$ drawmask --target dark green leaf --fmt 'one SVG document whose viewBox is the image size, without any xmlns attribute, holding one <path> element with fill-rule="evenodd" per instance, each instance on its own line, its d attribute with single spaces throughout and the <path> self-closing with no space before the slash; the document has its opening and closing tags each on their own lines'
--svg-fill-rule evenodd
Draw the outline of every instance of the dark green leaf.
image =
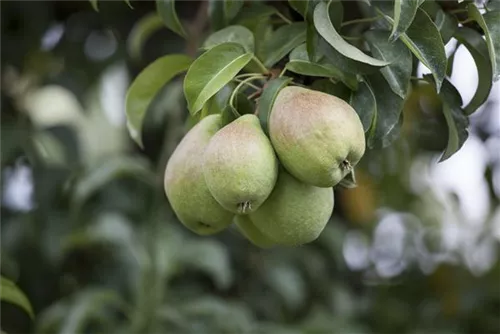
<svg viewBox="0 0 500 334">
<path fill-rule="evenodd" d="M 228 287 L 232 282 L 233 278 L 230 261 L 229 253 L 224 245 L 214 240 L 205 240 L 193 239 L 186 242 L 182 252 L 179 252 L 179 265 L 183 267 L 200 270 L 202 272 L 208 274 L 218 288 L 223 289 Z"/>
<path fill-rule="evenodd" d="M 475 4 L 469 4 L 468 6 L 469 16 L 475 20 L 481 27 L 483 29 L 489 53 L 490 60 L 492 65 L 493 73 L 492 78 L 494 82 L 500 79 L 500 10 L 488 12 L 483 15 L 482 16 Z"/>
<path fill-rule="evenodd" d="M 420 8 L 426 12 L 430 17 L 436 25 L 439 30 L 443 40 L 444 44 L 447 44 L 453 35 L 458 26 L 458 22 L 457 18 L 453 15 L 444 12 L 440 5 L 437 4 L 435 0 L 429 0 L 424 2 Z"/>
<path fill-rule="evenodd" d="M 99 12 L 98 4 L 98 0 L 89 0 L 89 2 L 90 2 L 93 9 L 97 12 Z"/>
<path fill-rule="evenodd" d="M 410 52 L 402 42 L 398 40 L 389 43 L 389 35 L 387 32 L 379 30 L 370 30 L 365 33 L 365 37 L 370 47 L 372 54 L 378 58 L 390 62 L 391 64 L 381 69 L 380 71 L 391 87 L 392 91 L 404 99 L 407 93 L 412 71 L 412 56 Z"/>
<path fill-rule="evenodd" d="M 305 44 L 301 44 L 293 50 L 290 54 L 290 61 L 287 63 L 286 68 L 291 71 L 299 74 L 311 76 L 328 77 L 333 77 L 338 79 L 343 75 L 340 71 L 328 63 L 322 64 L 319 62 L 311 62 L 308 56 Z"/>
<path fill-rule="evenodd" d="M 269 116 L 273 106 L 275 100 L 280 90 L 287 86 L 291 81 L 292 79 L 288 77 L 280 77 L 271 80 L 266 84 L 260 97 L 258 101 L 258 115 L 263 129 L 267 134 L 267 127 Z"/>
<path fill-rule="evenodd" d="M 131 0 L 124 0 L 124 1 L 130 9 L 133 9 L 133 7 L 130 1 Z"/>
<path fill-rule="evenodd" d="M 440 160 L 440 162 L 448 159 L 462 147 L 468 137 L 468 133 L 467 129 L 469 122 L 467 117 L 461 107 L 462 101 L 460 94 L 452 84 L 447 79 L 443 83 L 442 89 L 439 95 L 441 97 L 443 104 L 443 113 L 445 117 L 448 128 L 448 141 L 447 146 Z M 426 80 L 432 83 L 432 79 L 428 76 L 423 76 Z"/>
<path fill-rule="evenodd" d="M 162 19 L 158 16 L 156 12 L 154 12 L 141 18 L 133 27 L 128 37 L 127 44 L 128 51 L 130 55 L 133 59 L 138 60 L 141 58 L 141 52 L 144 45 L 148 38 L 154 33 L 160 29 L 164 27 Z"/>
<path fill-rule="evenodd" d="M 264 65 L 267 67 L 271 67 L 284 57 L 296 47 L 304 42 L 306 37 L 306 26 L 304 22 L 297 22 L 289 25 L 285 25 L 279 28 L 274 32 L 269 40 L 265 42 L 264 52 L 265 56 Z"/>
<path fill-rule="evenodd" d="M 271 23 L 270 16 L 277 13 L 276 8 L 258 3 L 251 2 L 251 6 L 245 7 L 245 10 L 241 11 L 235 19 L 236 23 L 245 27 L 253 32 L 255 44 L 255 55 L 260 59 L 264 59 L 265 54 L 265 43 L 272 35 L 273 31 L 273 27 Z M 262 72 L 260 70 L 253 61 L 247 65 L 248 72 Z"/>
<path fill-rule="evenodd" d="M 374 73 L 380 70 L 380 67 L 378 67 L 356 61 L 344 56 L 329 44 L 324 38 L 320 37 L 319 47 L 321 54 L 325 56 L 327 61 L 334 66 L 340 69 L 342 72 L 356 75 L 361 74 L 365 74 Z"/>
<path fill-rule="evenodd" d="M 345 74 L 326 61 L 311 62 L 308 56 L 305 44 L 301 44 L 290 53 L 290 61 L 286 65 L 286 69 L 298 74 L 310 76 L 323 77 L 331 77 L 340 80 L 348 85 L 353 89 L 356 87 L 356 79 L 353 75 Z"/>
<path fill-rule="evenodd" d="M 0 285 L 0 293 L 1 291 L 0 298 L 1 300 L 15 305 L 19 307 L 25 311 L 33 320 L 34 314 L 31 304 L 26 296 L 19 288 L 15 283 L 1 276 L 0 279 L 1 280 Z"/>
<path fill-rule="evenodd" d="M 177 15 L 175 8 L 175 0 L 156 0 L 157 11 L 159 15 L 163 21 L 166 27 L 183 37 L 187 39 L 187 35 Z"/>
<path fill-rule="evenodd" d="M 320 58 L 319 49 L 320 40 L 321 38 L 314 25 L 314 9 L 319 0 L 313 1 L 308 1 L 310 4 L 307 9 L 308 9 L 306 20 L 307 26 L 306 38 L 307 50 L 309 57 L 310 61 L 316 61 Z M 332 1 L 329 7 L 329 13 L 331 21 L 335 29 L 339 30 L 341 26 L 343 18 L 343 7 L 341 1 Z"/>
<path fill-rule="evenodd" d="M 376 116 L 377 110 L 377 106 L 376 99 L 371 87 L 367 82 L 364 81 L 359 83 L 358 90 L 352 93 L 352 97 L 350 103 L 355 110 L 359 116 L 363 126 L 364 131 L 367 132 L 370 128 Z"/>
<path fill-rule="evenodd" d="M 232 83 L 228 83 L 211 98 L 210 109 L 208 113 L 209 114 L 221 114 L 226 106 L 228 106 L 230 97 L 235 87 L 236 86 Z"/>
<path fill-rule="evenodd" d="M 221 117 L 221 122 L 222 126 L 226 125 L 230 123 L 234 120 L 239 117 L 238 111 L 236 110 L 237 109 L 229 104 L 222 110 Z"/>
<path fill-rule="evenodd" d="M 250 7 L 247 7 L 236 16 L 235 21 L 236 22 L 252 30 L 250 27 L 253 27 L 263 20 L 267 19 L 272 15 L 277 13 L 277 9 L 274 7 L 258 3 L 251 3 Z"/>
<path fill-rule="evenodd" d="M 468 116 L 475 111 L 488 99 L 492 86 L 492 68 L 488 56 L 488 49 L 486 43 L 481 35 L 474 30 L 462 26 L 455 35 L 455 38 L 468 49 L 474 60 L 475 61 L 478 74 L 478 84 L 474 96 L 468 105 L 463 109 Z"/>
<path fill-rule="evenodd" d="M 317 31 L 331 46 L 344 56 L 359 62 L 373 66 L 381 67 L 389 64 L 390 63 L 368 56 L 357 48 L 345 41 L 338 33 L 330 20 L 329 9 L 330 1 L 328 4 L 321 2 L 316 7 L 314 11 L 314 23 Z"/>
<path fill-rule="evenodd" d="M 489 11 L 500 10 L 500 1 L 496 0 L 489 0 L 487 4 L 486 5 Z"/>
<path fill-rule="evenodd" d="M 441 34 L 444 44 L 447 44 L 451 38 L 454 34 L 458 26 L 458 21 L 455 16 L 449 14 L 444 12 L 443 10 L 439 10 L 436 15 L 435 23 Z"/>
<path fill-rule="evenodd" d="M 313 1 L 293 0 L 288 0 L 288 2 L 293 9 L 300 14 L 305 18 L 307 17 L 308 9 L 309 5 L 313 3 Z"/>
<path fill-rule="evenodd" d="M 208 0 L 209 2 L 208 11 L 212 30 L 215 31 L 219 30 L 225 27 L 227 24 L 224 13 L 224 1 L 218 0 Z"/>
<path fill-rule="evenodd" d="M 210 49 L 194 61 L 187 72 L 184 82 L 184 91 L 190 113 L 195 114 L 202 108 L 206 101 L 214 95 L 225 85 L 232 80 L 237 73 L 250 61 L 253 55 L 247 52 L 241 45 L 234 43 L 224 43 Z"/>
<path fill-rule="evenodd" d="M 446 74 L 447 60 L 444 45 L 439 30 L 426 12 L 419 8 L 416 14 L 413 22 L 406 32 L 400 35 L 400 38 L 410 50 L 432 73 L 436 81 L 438 92 L 442 82 Z M 384 15 L 385 19 L 392 23 L 394 22 L 388 15 Z"/>
<path fill-rule="evenodd" d="M 112 290 L 98 289 L 88 289 L 79 293 L 70 307 L 66 307 L 67 313 L 61 325 L 60 333 L 82 333 L 84 327 L 91 319 L 103 314 L 106 307 L 113 306 L 123 309 L 125 303 L 117 292 Z"/>
<path fill-rule="evenodd" d="M 406 32 L 406 31 L 412 23 L 417 11 L 418 7 L 420 4 L 418 0 L 394 0 L 394 19 L 393 28 L 390 37 L 392 41 L 397 40 L 402 33 Z"/>
<path fill-rule="evenodd" d="M 127 126 L 131 136 L 138 145 L 142 148 L 142 126 L 146 112 L 151 102 L 161 88 L 175 76 L 187 70 L 192 61 L 191 58 L 185 55 L 167 55 L 156 60 L 143 70 L 135 79 L 128 90 L 126 98 L 126 106 Z"/>
<path fill-rule="evenodd" d="M 243 46 L 247 52 L 254 52 L 254 38 L 253 34 L 250 30 L 243 26 L 233 25 L 220 30 L 210 35 L 205 41 L 203 45 L 203 48 L 208 50 L 220 44 L 228 42 L 232 42 L 237 43 Z"/>
<path fill-rule="evenodd" d="M 236 96 L 234 101 L 235 107 L 237 111 L 240 115 L 249 114 L 253 114 L 255 111 L 255 106 L 253 102 L 243 93 L 239 92 Z"/>
<path fill-rule="evenodd" d="M 244 3 L 244 0 L 223 0 L 224 6 L 223 5 L 224 10 L 224 14 L 226 21 L 227 25 L 232 19 L 234 19 L 241 9 Z"/>
<path fill-rule="evenodd" d="M 119 178 L 126 176 L 138 179 L 149 185 L 155 185 L 155 180 L 148 165 L 145 161 L 139 159 L 122 156 L 119 156 L 114 158 L 109 159 L 103 164 L 98 165 L 89 170 L 82 178 L 78 180 L 73 193 L 73 203 L 76 213 L 88 199 L 100 189 L 113 180 Z"/>
<path fill-rule="evenodd" d="M 349 103 L 350 102 L 351 90 L 347 86 L 342 83 L 335 83 L 328 79 L 321 79 L 313 82 L 310 87 L 311 89 L 319 91 L 333 95 L 340 98 Z"/>
<path fill-rule="evenodd" d="M 395 137 L 392 136 L 384 138 L 399 126 L 400 117 L 403 107 L 403 99 L 391 90 L 387 82 L 381 74 L 377 73 L 369 76 L 368 81 L 375 97 L 376 101 L 376 112 L 369 132 L 368 145 L 370 148 L 381 147 L 385 147 L 391 144 Z"/>
</svg>

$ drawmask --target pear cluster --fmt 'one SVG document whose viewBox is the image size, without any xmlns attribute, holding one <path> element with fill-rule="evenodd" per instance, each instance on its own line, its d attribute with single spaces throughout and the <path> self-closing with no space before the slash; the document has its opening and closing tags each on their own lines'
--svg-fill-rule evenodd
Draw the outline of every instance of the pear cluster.
<svg viewBox="0 0 500 334">
<path fill-rule="evenodd" d="M 330 218 L 334 207 L 334 197 L 333 188 L 352 171 L 365 152 L 365 138 L 361 121 L 352 107 L 342 100 L 332 95 L 304 88 L 290 86 L 282 89 L 276 98 L 268 119 L 268 136 L 263 130 L 257 115 L 245 114 L 223 127 L 221 115 L 210 115 L 205 117 L 190 130 L 181 141 L 167 163 L 164 181 L 165 192 L 173 210 L 183 225 L 199 235 L 212 235 L 225 229 L 233 223 L 248 240 L 258 247 L 266 248 L 278 245 L 295 246 L 311 242 L 320 235 Z"/>
</svg>

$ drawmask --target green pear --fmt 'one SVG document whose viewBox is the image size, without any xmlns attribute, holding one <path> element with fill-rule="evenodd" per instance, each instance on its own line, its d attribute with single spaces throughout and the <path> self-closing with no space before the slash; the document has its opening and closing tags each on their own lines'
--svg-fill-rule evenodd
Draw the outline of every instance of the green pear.
<svg viewBox="0 0 500 334">
<path fill-rule="evenodd" d="M 265 235 L 278 244 L 292 246 L 300 245 L 311 242 L 317 238 L 325 227 L 331 216 L 334 205 L 334 196 L 332 188 L 322 188 L 303 183 L 295 178 L 284 170 L 281 170 L 275 188 L 264 204 L 256 211 L 249 215 L 250 219 L 257 228 Z"/>
<path fill-rule="evenodd" d="M 257 229 L 253 223 L 250 219 L 248 215 L 236 215 L 234 219 L 235 224 L 242 235 L 253 244 L 258 247 L 263 248 L 269 248 L 277 244 Z"/>
<path fill-rule="evenodd" d="M 353 108 L 343 100 L 332 95 L 321 92 L 294 86 L 287 86 L 280 91 L 273 105 L 269 118 L 269 132 L 270 138 L 278 157 L 288 172 L 305 183 L 319 187 L 332 187 L 339 183 L 346 175 L 350 173 L 365 153 L 365 136 L 362 124 L 359 117 Z"/>
<path fill-rule="evenodd" d="M 206 184 L 202 171 L 203 153 L 213 135 L 221 128 L 221 120 L 219 115 L 211 115 L 204 118 L 191 129 L 183 138 L 169 159 L 166 168 L 164 178 L 164 186 L 167 197 L 174 211 L 181 223 L 194 232 L 200 235 L 210 235 L 221 231 L 231 224 L 234 215 L 223 208 L 212 196 Z"/>
<path fill-rule="evenodd" d="M 247 114 L 238 118 L 224 127 L 216 133 L 210 141 L 204 153 L 204 160 L 203 171 L 208 188 L 216 200 L 226 209 L 237 214 L 248 214 L 256 210 L 267 198 L 273 189 L 277 179 L 278 165 L 276 157 L 270 141 L 263 131 L 256 115 Z"/>
</svg>

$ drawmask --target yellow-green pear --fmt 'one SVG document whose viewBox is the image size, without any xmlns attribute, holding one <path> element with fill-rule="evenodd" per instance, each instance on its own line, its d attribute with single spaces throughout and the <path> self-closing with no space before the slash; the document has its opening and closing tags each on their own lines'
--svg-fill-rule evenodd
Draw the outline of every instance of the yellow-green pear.
<svg viewBox="0 0 500 334">
<path fill-rule="evenodd" d="M 269 248 L 277 244 L 257 229 L 253 223 L 250 219 L 248 215 L 237 215 L 234 219 L 235 224 L 242 235 L 254 245 L 261 248 Z"/>
<path fill-rule="evenodd" d="M 211 139 L 204 153 L 204 160 L 203 171 L 208 188 L 216 200 L 226 209 L 237 214 L 247 214 L 256 210 L 267 198 L 273 189 L 276 182 L 278 169 L 277 159 L 273 149 L 271 143 L 263 131 L 256 115 L 247 114 L 238 118 L 221 129 Z"/>
<path fill-rule="evenodd" d="M 334 205 L 334 196 L 332 188 L 321 188 L 306 184 L 298 180 L 284 170 L 281 170 L 275 188 L 264 204 L 256 211 L 249 215 L 250 219 L 258 230 L 278 244 L 292 246 L 300 245 L 314 241 L 324 229 L 331 216 Z"/>
<path fill-rule="evenodd" d="M 365 151 L 365 136 L 362 124 L 359 117 L 353 108 L 340 98 L 321 92 L 294 86 L 287 86 L 280 91 L 273 105 L 269 118 L 269 132 L 271 141 L 280 160 L 289 173 L 305 183 L 319 187 L 333 187 L 343 179 L 361 159 Z"/>
<path fill-rule="evenodd" d="M 204 118 L 191 129 L 183 138 L 169 159 L 165 170 L 164 183 L 165 192 L 173 210 L 182 224 L 199 235 L 210 235 L 221 231 L 231 224 L 234 214 L 224 209 L 213 197 L 207 187 L 202 170 L 202 157 L 206 147 L 212 137 L 221 128 L 221 120 L 220 115 L 211 115 Z"/>
</svg>

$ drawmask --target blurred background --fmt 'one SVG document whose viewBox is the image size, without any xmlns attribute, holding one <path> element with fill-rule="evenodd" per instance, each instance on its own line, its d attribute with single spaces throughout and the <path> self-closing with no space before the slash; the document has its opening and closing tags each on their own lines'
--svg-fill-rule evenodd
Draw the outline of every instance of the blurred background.
<svg viewBox="0 0 500 334">
<path fill-rule="evenodd" d="M 1 329 L 7 333 L 304 333 L 500 333 L 500 83 L 496 83 L 489 100 L 471 119 L 469 138 L 462 149 L 449 160 L 438 164 L 441 150 L 446 146 L 447 129 L 438 98 L 429 85 L 415 85 L 405 105 L 402 136 L 389 148 L 368 151 L 357 169 L 358 188 L 336 190 L 336 205 L 333 217 L 318 240 L 302 247 L 261 250 L 251 245 L 233 227 L 214 237 L 198 237 L 183 227 L 174 217 L 162 188 L 162 177 L 167 159 L 192 122 L 186 109 L 181 80 L 172 81 L 161 91 L 148 112 L 144 132 L 145 150 L 140 150 L 127 135 L 124 112 L 124 98 L 130 82 L 150 62 L 166 53 L 195 53 L 198 41 L 186 41 L 151 20 L 156 5 L 149 1 L 133 1 L 133 10 L 123 1 L 100 1 L 98 14 L 87 1 L 1 1 L 1 274 L 15 282 L 28 297 L 36 314 L 33 321 L 18 307 L 1 302 Z M 465 104 L 471 99 L 477 84 L 477 73 L 471 55 L 453 39 L 447 45 L 448 54 L 456 53 L 451 80 L 461 92 Z M 183 22 L 192 22 L 200 1 L 180 1 L 176 7 Z M 345 17 L 356 16 L 355 1 L 345 1 Z M 287 15 L 286 1 L 272 1 Z M 417 74 L 428 72 L 421 65 Z"/>
</svg>

